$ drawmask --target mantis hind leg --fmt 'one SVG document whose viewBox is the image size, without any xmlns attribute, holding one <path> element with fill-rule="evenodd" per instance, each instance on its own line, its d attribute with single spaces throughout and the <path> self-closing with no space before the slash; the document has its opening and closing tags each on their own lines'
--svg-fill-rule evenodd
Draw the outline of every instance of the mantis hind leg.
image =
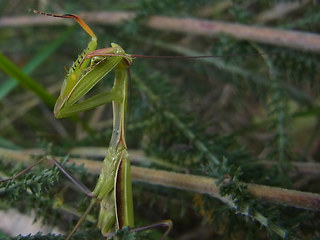
<svg viewBox="0 0 320 240">
<path fill-rule="evenodd" d="M 17 179 L 19 177 L 28 172 L 34 167 L 38 165 L 45 160 L 48 160 L 55 164 L 63 174 L 67 177 L 83 192 L 88 196 L 92 198 L 93 198 L 97 197 L 83 184 L 78 180 L 64 167 L 53 157 L 51 156 L 46 156 L 44 157 L 43 157 L 31 165 L 23 170 L 19 172 L 13 176 L 5 179 L 1 179 L 0 182 L 1 183 Z"/>
<path fill-rule="evenodd" d="M 60 171 L 64 174 L 83 192 L 88 196 L 92 198 L 93 198 L 89 206 L 78 221 L 74 228 L 73 229 L 68 235 L 66 239 L 67 240 L 69 240 L 74 233 L 78 228 L 80 225 L 84 220 L 96 202 L 96 198 L 95 194 L 90 191 L 87 187 L 78 180 L 66 169 L 55 159 L 51 156 L 45 156 L 40 159 L 28 167 L 11 177 L 4 179 L 0 179 L 0 183 L 3 183 L 9 181 L 14 180 L 31 170 L 34 167 L 38 165 L 45 160 L 48 160 L 52 162 L 58 167 Z"/>
<path fill-rule="evenodd" d="M 37 162 L 36 162 L 31 165 L 23 170 L 19 172 L 13 176 L 8 178 L 2 179 L 1 178 L 0 183 L 2 183 L 17 179 L 19 177 L 28 172 L 34 167 L 38 165 L 44 160 L 46 159 L 44 158 L 39 159 Z"/>
<path fill-rule="evenodd" d="M 164 240 L 167 236 L 171 230 L 173 226 L 173 224 L 171 220 L 170 219 L 166 220 L 165 220 L 151 224 L 146 226 L 133 228 L 129 231 L 132 232 L 130 233 L 143 231 L 155 228 L 161 228 L 166 227 L 167 229 L 162 236 L 160 240 Z M 104 235 L 105 237 L 110 238 L 115 236 L 116 234 L 116 232 L 112 233 L 109 233 Z"/>
<path fill-rule="evenodd" d="M 81 223 L 85 220 L 86 217 L 89 213 L 93 207 L 96 202 L 94 199 L 93 199 L 90 204 L 88 208 L 86 210 L 82 215 L 80 219 L 79 219 L 77 223 L 72 230 L 68 235 L 66 238 L 66 240 L 69 240 L 75 232 L 79 227 Z"/>
</svg>

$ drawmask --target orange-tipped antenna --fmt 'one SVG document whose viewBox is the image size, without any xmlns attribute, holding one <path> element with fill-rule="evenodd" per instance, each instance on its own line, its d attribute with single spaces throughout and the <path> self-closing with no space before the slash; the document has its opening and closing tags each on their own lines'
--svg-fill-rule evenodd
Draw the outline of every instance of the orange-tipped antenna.
<svg viewBox="0 0 320 240">
<path fill-rule="evenodd" d="M 50 13 L 42 12 L 37 10 L 33 10 L 33 11 L 35 14 L 39 14 L 47 16 L 57 17 L 62 18 L 71 18 L 73 19 L 80 24 L 80 25 L 91 37 L 96 38 L 95 34 L 93 32 L 89 26 L 78 16 L 74 14 L 69 14 L 61 15 Z"/>
</svg>

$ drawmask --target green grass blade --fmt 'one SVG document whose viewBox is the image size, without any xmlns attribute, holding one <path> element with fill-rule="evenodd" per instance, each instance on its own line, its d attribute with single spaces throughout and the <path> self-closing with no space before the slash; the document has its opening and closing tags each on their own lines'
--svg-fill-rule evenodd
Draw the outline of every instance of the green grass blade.
<svg viewBox="0 0 320 240">
<path fill-rule="evenodd" d="M 22 70 L 13 63 L 6 57 L 1 53 L 0 54 L 0 68 L 6 73 L 17 80 L 21 85 L 33 92 L 44 102 L 51 107 L 53 107 L 55 103 L 56 99 L 34 80 L 23 72 L 22 71 Z"/>
<path fill-rule="evenodd" d="M 11 78 L 7 80 L 2 84 L 0 86 L 0 101 L 12 90 L 18 85 L 18 82 L 13 78 Z"/>
<path fill-rule="evenodd" d="M 52 42 L 47 46 L 41 50 L 39 52 L 27 65 L 22 68 L 23 73 L 29 74 L 35 69 L 48 57 L 60 46 L 63 44 L 68 37 L 73 31 L 75 27 L 69 27 L 61 36 L 61 37 L 56 40 Z M 18 80 L 17 82 L 14 78 L 10 78 L 0 86 L 0 101 L 12 90 L 18 85 Z"/>
</svg>

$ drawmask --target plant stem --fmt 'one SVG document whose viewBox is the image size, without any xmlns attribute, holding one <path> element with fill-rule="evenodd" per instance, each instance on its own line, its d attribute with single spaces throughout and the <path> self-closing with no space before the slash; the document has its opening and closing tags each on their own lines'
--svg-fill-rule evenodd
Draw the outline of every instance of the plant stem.
<svg viewBox="0 0 320 240">
<path fill-rule="evenodd" d="M 199 35 L 211 37 L 221 34 L 226 34 L 238 39 L 253 41 L 273 45 L 296 49 L 305 51 L 320 52 L 320 35 L 310 33 L 295 31 L 282 30 L 265 27 L 250 26 L 219 21 L 202 20 L 190 18 L 179 18 L 160 16 L 151 16 L 143 23 L 148 27 L 158 30 L 185 33 L 190 33 L 195 35 Z M 136 14 L 133 12 L 108 12 L 83 12 L 78 14 L 87 22 L 108 25 L 118 25 L 135 18 Z M 0 27 L 18 27 L 43 25 L 65 25 L 70 23 L 57 18 L 53 19 L 40 16 L 16 16 L 14 17 L 2 17 L 0 20 Z"/>
<path fill-rule="evenodd" d="M 178 173 L 160 170 L 132 166 L 131 171 L 133 180 L 151 184 L 180 189 L 203 194 L 207 194 L 224 202 L 232 206 L 234 205 L 228 198 L 219 196 L 219 188 L 216 184 L 217 179 L 189 174 Z M 268 186 L 248 183 L 243 183 L 247 185 L 248 189 L 254 196 L 263 201 L 280 204 L 288 206 L 316 211 L 320 211 L 320 194 L 313 193 Z M 10 161 L 14 161 L 26 163 L 26 164 L 31 162 L 30 157 L 32 156 L 32 152 L 27 153 L 27 152 L 11 150 L 0 148 L 0 156 L 3 160 Z M 97 161 L 75 158 L 71 158 L 69 162 L 79 164 L 84 164 L 90 173 L 99 174 L 101 170 L 102 163 Z M 42 151 L 35 150 L 33 154 L 38 154 Z"/>
</svg>

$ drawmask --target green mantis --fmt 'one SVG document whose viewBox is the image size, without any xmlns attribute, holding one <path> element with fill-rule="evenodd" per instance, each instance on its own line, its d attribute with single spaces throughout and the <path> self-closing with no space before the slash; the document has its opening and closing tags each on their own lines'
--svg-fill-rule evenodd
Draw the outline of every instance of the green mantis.
<svg viewBox="0 0 320 240">
<path fill-rule="evenodd" d="M 109 237 L 113 235 L 113 232 L 126 226 L 133 228 L 134 224 L 133 206 L 130 167 L 130 163 L 125 140 L 125 125 L 127 98 L 128 72 L 133 58 L 124 51 L 119 45 L 112 43 L 110 47 L 104 49 L 96 50 L 97 42 L 97 38 L 93 32 L 85 22 L 79 17 L 73 14 L 61 15 L 41 12 L 34 10 L 34 13 L 38 13 L 44 15 L 65 18 L 71 18 L 78 22 L 82 27 L 91 37 L 88 47 L 82 52 L 73 64 L 68 73 L 64 81 L 57 101 L 54 108 L 54 115 L 58 118 L 62 118 L 112 102 L 113 106 L 113 130 L 111 139 L 98 182 L 94 190 L 90 195 L 94 197 L 87 211 L 67 238 L 68 240 L 95 203 L 98 201 L 101 207 L 98 220 L 98 226 L 104 236 Z M 115 78 L 113 88 L 109 91 L 98 94 L 79 103 L 78 101 L 106 75 L 113 70 L 115 71 Z M 172 227 L 172 223 L 169 219 L 146 227 L 132 229 L 131 231 L 140 231 L 149 228 L 164 226 L 168 228 L 163 237 L 164 238 Z"/>
</svg>

